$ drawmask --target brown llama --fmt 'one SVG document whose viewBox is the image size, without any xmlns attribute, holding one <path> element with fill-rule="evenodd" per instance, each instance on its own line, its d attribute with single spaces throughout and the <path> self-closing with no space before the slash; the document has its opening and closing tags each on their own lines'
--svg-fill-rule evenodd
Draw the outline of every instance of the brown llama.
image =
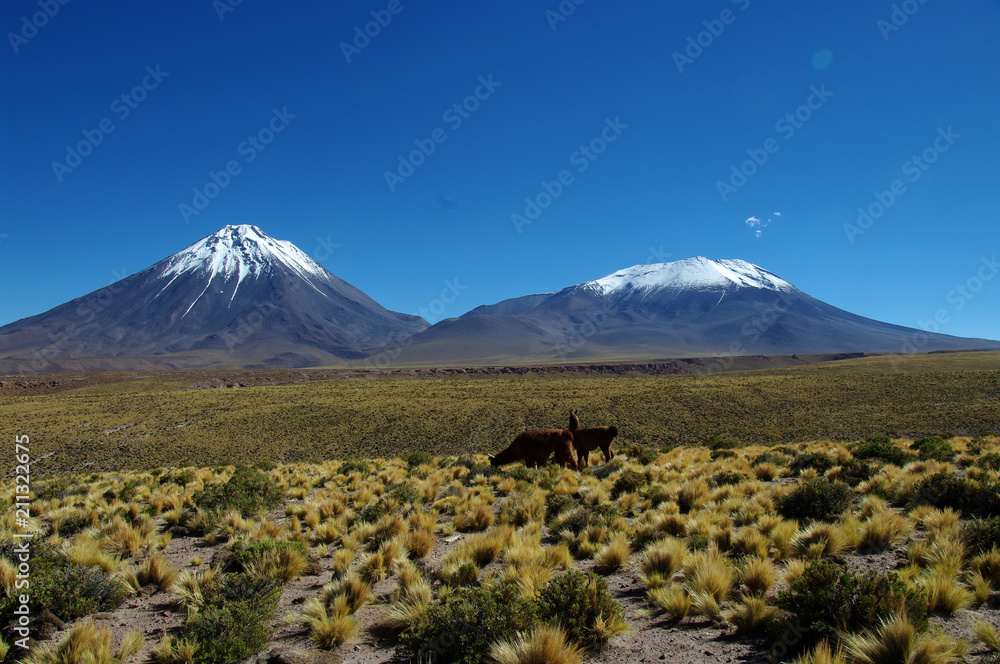
<svg viewBox="0 0 1000 664">
<path fill-rule="evenodd" d="M 603 451 L 605 462 L 610 462 L 614 457 L 614 453 L 611 448 L 614 440 L 618 433 L 618 429 L 614 426 L 589 427 L 581 429 L 579 420 L 574 409 L 570 414 L 569 431 L 573 432 L 573 444 L 577 451 L 578 457 L 578 467 L 583 468 L 587 466 L 589 453 L 599 448 Z"/>
<path fill-rule="evenodd" d="M 558 463 L 576 470 L 577 464 L 573 457 L 573 435 L 570 431 L 562 429 L 541 429 L 539 430 L 528 430 L 519 434 L 510 445 L 495 456 L 489 456 L 490 464 L 496 467 L 523 460 L 526 467 L 538 467 L 546 464 L 553 452 Z"/>
</svg>

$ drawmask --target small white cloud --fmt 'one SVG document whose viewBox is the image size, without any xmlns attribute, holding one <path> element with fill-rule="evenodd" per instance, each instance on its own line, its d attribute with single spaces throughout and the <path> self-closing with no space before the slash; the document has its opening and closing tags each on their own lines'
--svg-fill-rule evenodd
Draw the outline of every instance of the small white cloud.
<svg viewBox="0 0 1000 664">
<path fill-rule="evenodd" d="M 777 216 L 780 217 L 781 215 L 781 213 L 779 212 L 775 212 L 774 211 L 773 216 Z"/>
<path fill-rule="evenodd" d="M 761 220 L 757 217 L 751 216 L 744 222 L 751 228 L 755 228 L 761 224 Z"/>
</svg>

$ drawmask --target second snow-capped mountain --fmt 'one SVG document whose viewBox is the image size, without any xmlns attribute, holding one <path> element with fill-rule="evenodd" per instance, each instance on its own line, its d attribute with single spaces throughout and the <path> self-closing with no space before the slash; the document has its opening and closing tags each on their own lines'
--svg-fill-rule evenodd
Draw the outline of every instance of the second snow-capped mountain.
<svg viewBox="0 0 1000 664">
<path fill-rule="evenodd" d="M 444 320 L 413 337 L 396 361 L 403 364 L 460 364 L 569 362 L 689 357 L 857 352 L 904 352 L 915 337 L 925 341 L 920 350 L 996 348 L 998 343 L 934 334 L 860 317 L 815 299 L 769 271 L 742 260 L 714 260 L 698 257 L 667 263 L 633 266 L 598 279 L 567 287 L 557 292 L 519 297 L 475 309 L 458 318 Z"/>
</svg>

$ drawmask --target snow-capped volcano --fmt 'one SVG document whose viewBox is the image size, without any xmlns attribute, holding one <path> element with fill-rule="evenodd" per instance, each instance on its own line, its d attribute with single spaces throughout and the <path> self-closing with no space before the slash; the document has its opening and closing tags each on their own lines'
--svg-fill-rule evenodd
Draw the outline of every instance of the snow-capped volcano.
<svg viewBox="0 0 1000 664">
<path fill-rule="evenodd" d="M 666 288 L 680 290 L 699 290 L 741 287 L 767 289 L 786 292 L 795 290 L 794 286 L 766 270 L 743 260 L 711 260 L 701 256 L 674 262 L 632 266 L 599 279 L 581 284 L 582 287 L 589 287 L 605 296 L 630 291 L 652 292 Z"/>
<path fill-rule="evenodd" d="M 915 333 L 928 340 L 925 350 L 997 347 L 997 342 L 934 335 L 857 316 L 815 299 L 768 270 L 742 260 L 712 260 L 701 256 L 673 262 L 633 266 L 597 279 L 569 286 L 556 292 L 524 296 L 477 308 L 459 318 L 445 320 L 414 336 L 398 358 L 398 363 L 433 364 L 622 360 L 715 356 L 904 351 Z"/>
<path fill-rule="evenodd" d="M 166 291 L 176 279 L 186 274 L 195 274 L 206 280 L 206 287 L 199 296 L 203 295 L 215 281 L 226 293 L 231 289 L 230 306 L 244 280 L 248 278 L 254 280 L 271 277 L 279 266 L 295 274 L 322 295 L 329 296 L 316 284 L 321 284 L 333 275 L 290 242 L 275 240 L 253 225 L 229 225 L 156 265 L 161 266 L 160 278 L 169 279 L 161 292 Z M 185 315 L 197 302 L 197 297 L 186 310 Z"/>
<path fill-rule="evenodd" d="M 100 290 L 33 317 L 0 328 L 0 357 L 24 359 L 25 372 L 62 367 L 119 368 L 146 366 L 314 366 L 361 358 L 428 326 L 422 318 L 387 310 L 355 287 L 330 273 L 291 242 L 273 239 L 256 226 L 238 225 L 225 227 L 148 268 Z M 99 358 L 95 361 L 73 362 L 74 358 Z"/>
</svg>

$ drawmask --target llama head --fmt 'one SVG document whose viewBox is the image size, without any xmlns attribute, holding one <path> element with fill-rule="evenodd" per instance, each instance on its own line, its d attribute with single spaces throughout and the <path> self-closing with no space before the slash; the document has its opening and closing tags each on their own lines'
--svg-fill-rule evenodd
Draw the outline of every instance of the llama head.
<svg viewBox="0 0 1000 664">
<path fill-rule="evenodd" d="M 498 467 L 499 465 L 494 455 L 487 455 L 490 463 L 492 467 Z"/>
</svg>

